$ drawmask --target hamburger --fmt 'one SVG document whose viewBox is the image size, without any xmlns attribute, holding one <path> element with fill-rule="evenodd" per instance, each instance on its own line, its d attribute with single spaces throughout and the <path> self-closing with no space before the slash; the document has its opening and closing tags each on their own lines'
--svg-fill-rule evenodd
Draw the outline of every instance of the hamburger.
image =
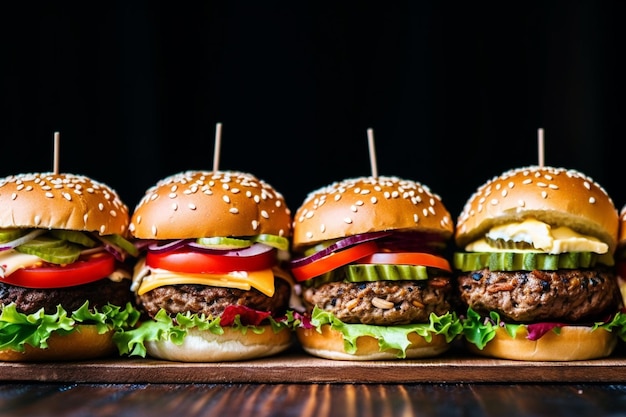
<svg viewBox="0 0 626 417">
<path fill-rule="evenodd" d="M 282 195 L 269 184 L 248 173 L 232 171 L 190 171 L 167 176 L 148 189 L 137 205 L 131 218 L 130 231 L 142 251 L 134 270 L 132 288 L 137 304 L 144 314 L 138 327 L 125 334 L 121 349 L 130 355 L 185 362 L 209 362 L 245 360 L 273 355 L 290 348 L 294 335 L 287 318 L 294 283 L 283 264 L 288 261 L 291 233 L 291 213 Z"/>
<path fill-rule="evenodd" d="M 460 302 L 468 309 L 463 321 L 465 339 L 472 352 L 491 357 L 520 360 L 561 361 L 580 360 L 606 357 L 614 351 L 625 318 L 619 311 L 621 300 L 614 267 L 614 254 L 618 240 L 618 213 L 611 198 L 600 185 L 576 170 L 541 166 L 528 166 L 507 171 L 483 184 L 467 201 L 456 223 L 455 242 L 459 249 L 452 258 L 457 278 Z"/>
<path fill-rule="evenodd" d="M 339 360 L 370 360 L 429 357 L 444 353 L 461 331 L 460 322 L 451 307 L 451 268 L 445 253 L 453 233 L 453 222 L 440 197 L 430 191 L 428 187 L 417 182 L 390 176 L 354 178 L 336 182 L 309 193 L 294 215 L 291 272 L 297 282 L 305 310 L 296 329 L 297 338 L 305 351 L 315 356 Z"/>
<path fill-rule="evenodd" d="M 90 359 L 116 354 L 115 335 L 133 326 L 139 317 L 139 312 L 133 307 L 130 289 L 131 269 L 127 263 L 136 253 L 135 247 L 127 240 L 129 221 L 129 210 L 112 188 L 85 176 L 53 173 L 30 173 L 9 176 L 0 180 L 0 361 L 64 361 Z"/>
</svg>

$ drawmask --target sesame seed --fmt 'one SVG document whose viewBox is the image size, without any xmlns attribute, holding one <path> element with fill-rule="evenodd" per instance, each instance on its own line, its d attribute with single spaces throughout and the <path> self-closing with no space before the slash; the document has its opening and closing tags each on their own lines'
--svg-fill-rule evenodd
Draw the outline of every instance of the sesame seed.
<svg viewBox="0 0 626 417">
<path fill-rule="evenodd" d="M 542 191 L 541 194 L 542 198 L 546 199 L 548 194 L 547 193 L 546 191 Z"/>
<path fill-rule="evenodd" d="M 197 207 L 196 206 L 194 203 L 189 203 L 188 206 L 189 209 L 192 210 L 196 210 Z"/>
<path fill-rule="evenodd" d="M 261 212 L 261 216 L 264 218 L 268 219 L 269 217 L 269 216 L 266 210 L 262 210 Z"/>
<path fill-rule="evenodd" d="M 50 192 L 46 192 L 45 195 L 48 198 L 52 198 L 55 196 Z"/>
<path fill-rule="evenodd" d="M 11 198 L 13 200 L 15 200 L 17 198 L 17 194 L 16 193 L 12 193 Z"/>
<path fill-rule="evenodd" d="M 103 211 L 104 209 L 104 207 L 103 203 L 99 203 L 98 206 L 99 211 Z"/>
<path fill-rule="evenodd" d="M 225 203 L 230 203 L 230 198 L 226 195 L 225 194 L 222 198 Z"/>
<path fill-rule="evenodd" d="M 353 220 L 351 218 L 347 217 L 345 219 L 344 217 L 344 222 L 348 224 L 352 224 Z"/>
<path fill-rule="evenodd" d="M 178 205 L 177 203 L 173 203 L 172 205 L 172 209 L 173 211 L 177 211 L 178 209 Z"/>
<path fill-rule="evenodd" d="M 257 230 L 258 226 L 259 226 L 259 222 L 257 220 L 253 220 L 252 222 L 252 226 L 253 230 Z"/>
<path fill-rule="evenodd" d="M 325 224 L 321 224 L 320 226 L 320 230 L 323 234 L 326 230 L 326 226 Z"/>
<path fill-rule="evenodd" d="M 597 201 L 596 200 L 593 196 L 589 198 L 589 203 L 593 204 Z"/>
<path fill-rule="evenodd" d="M 110 210 L 109 213 L 112 217 L 117 217 L 117 212 L 113 210 Z"/>
<path fill-rule="evenodd" d="M 157 227 L 156 225 L 152 225 L 152 232 L 153 236 L 156 236 L 157 234 Z"/>
<path fill-rule="evenodd" d="M 71 195 L 69 193 L 65 192 L 61 194 L 63 195 L 63 196 L 66 200 L 71 201 L 72 199 Z"/>
<path fill-rule="evenodd" d="M 239 212 L 239 210 L 237 208 L 233 207 L 229 209 L 229 212 L 232 214 L 238 214 Z"/>
<path fill-rule="evenodd" d="M 307 232 L 306 235 L 308 239 L 309 237 L 309 239 L 313 237 L 313 233 L 311 232 Z"/>
</svg>

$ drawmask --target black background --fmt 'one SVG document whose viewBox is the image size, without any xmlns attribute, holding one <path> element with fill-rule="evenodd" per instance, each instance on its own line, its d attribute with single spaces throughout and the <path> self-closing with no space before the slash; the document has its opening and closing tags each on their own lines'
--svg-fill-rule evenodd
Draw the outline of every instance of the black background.
<svg viewBox="0 0 626 417">
<path fill-rule="evenodd" d="M 602 184 L 619 208 L 626 203 L 626 189 L 621 186 L 625 107 L 624 62 L 626 5 L 618 1 L 529 1 L 507 2 L 434 1 L 139 1 L 97 1 L 5 2 L 0 9 L 0 175 L 53 170 L 53 133 L 61 132 L 60 171 L 88 175 L 115 188 L 132 209 L 147 188 L 163 177 L 186 169 L 212 169 L 216 122 L 223 124 L 219 169 L 248 171 L 276 186 L 294 212 L 309 191 L 339 179 L 372 174 L 366 130 L 374 128 L 378 174 L 419 180 L 441 196 L 454 218 L 470 195 L 480 184 L 508 169 L 538 163 L 537 129 L 545 129 L 545 164 L 580 170 Z"/>
</svg>

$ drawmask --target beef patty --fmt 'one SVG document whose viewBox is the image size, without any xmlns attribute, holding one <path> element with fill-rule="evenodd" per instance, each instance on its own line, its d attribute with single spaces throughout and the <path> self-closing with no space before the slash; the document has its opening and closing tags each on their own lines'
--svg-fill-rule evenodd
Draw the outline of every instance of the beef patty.
<svg viewBox="0 0 626 417">
<path fill-rule="evenodd" d="M 420 281 L 398 281 L 352 282 L 332 282 L 323 284 L 316 288 L 312 287 L 303 289 L 302 297 L 309 312 L 316 305 L 323 310 L 332 312 L 338 319 L 346 323 L 357 323 L 379 325 L 395 325 L 428 322 L 431 312 L 440 315 L 450 311 L 450 303 L 447 297 L 452 288 L 448 276 Z"/>
<path fill-rule="evenodd" d="M 18 311 L 27 314 L 31 314 L 43 308 L 47 314 L 55 314 L 58 305 L 62 306 L 67 312 L 73 312 L 82 306 L 88 300 L 90 308 L 99 308 L 109 303 L 118 306 L 125 306 L 127 302 L 133 302 L 132 292 L 130 290 L 130 280 L 123 280 L 119 282 L 113 281 L 107 278 L 90 283 L 71 287 L 44 289 L 25 288 L 8 284 L 0 283 L 0 305 L 6 305 L 14 302 Z"/>
<path fill-rule="evenodd" d="M 486 269 L 462 274 L 457 277 L 460 301 L 479 313 L 486 314 L 491 311 L 497 311 L 502 318 L 519 322 L 554 321 L 574 322 L 584 320 L 602 319 L 605 314 L 613 312 L 619 305 L 621 298 L 615 274 L 608 268 L 599 268 L 586 270 L 528 271 L 503 272 Z"/>
<path fill-rule="evenodd" d="M 240 305 L 261 311 L 271 311 L 273 316 L 280 316 L 288 309 L 291 292 L 291 284 L 280 278 L 275 278 L 275 292 L 273 296 L 269 297 L 255 289 L 248 290 L 192 284 L 169 285 L 156 288 L 136 297 L 136 301 L 150 317 L 154 317 L 162 307 L 172 317 L 179 313 L 186 313 L 203 314 L 209 317 L 220 317 L 227 306 L 234 305 Z"/>
</svg>

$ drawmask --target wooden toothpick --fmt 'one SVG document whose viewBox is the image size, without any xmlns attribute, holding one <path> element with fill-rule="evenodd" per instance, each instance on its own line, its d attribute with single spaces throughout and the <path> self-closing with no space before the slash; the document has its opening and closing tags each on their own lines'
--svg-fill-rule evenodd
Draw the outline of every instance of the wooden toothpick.
<svg viewBox="0 0 626 417">
<path fill-rule="evenodd" d="M 222 123 L 218 122 L 216 125 L 216 127 L 214 149 L 213 172 L 217 172 L 219 168 L 220 149 L 221 145 L 221 137 Z"/>
<path fill-rule="evenodd" d="M 543 128 L 539 128 L 538 131 L 538 157 L 539 167 L 543 168 L 544 164 L 544 132 Z"/>
<path fill-rule="evenodd" d="M 58 174 L 59 172 L 59 159 L 60 137 L 60 133 L 55 131 L 54 136 L 54 153 L 53 166 L 53 170 L 54 174 Z"/>
<path fill-rule="evenodd" d="M 372 176 L 376 179 L 378 175 L 377 168 L 376 155 L 374 141 L 374 136 L 373 129 L 368 127 L 367 131 L 369 146 L 370 159 L 372 172 Z"/>
</svg>

